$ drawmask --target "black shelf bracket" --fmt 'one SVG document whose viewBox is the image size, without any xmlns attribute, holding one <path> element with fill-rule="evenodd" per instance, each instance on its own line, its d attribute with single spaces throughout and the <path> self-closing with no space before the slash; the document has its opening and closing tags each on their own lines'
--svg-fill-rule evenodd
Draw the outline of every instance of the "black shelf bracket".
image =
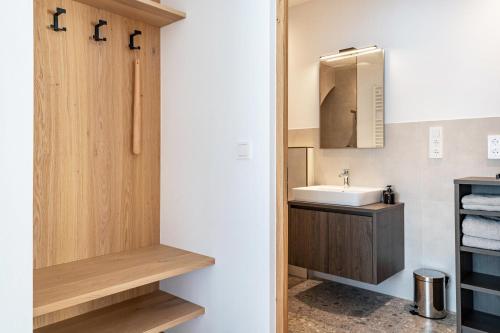
<svg viewBox="0 0 500 333">
<path fill-rule="evenodd" d="M 102 38 L 100 34 L 100 28 L 103 26 L 107 25 L 107 21 L 100 19 L 99 18 L 99 22 L 95 25 L 94 36 L 93 34 L 93 39 L 98 42 L 103 41 L 107 41 L 107 39 L 106 38 Z"/>
<path fill-rule="evenodd" d="M 59 24 L 59 16 L 62 14 L 66 14 L 66 9 L 58 7 L 57 6 L 55 14 L 54 12 L 53 15 L 53 25 L 52 23 L 49 27 L 55 31 L 57 32 L 62 31 L 67 31 L 67 28 L 65 27 L 60 27 Z"/>
<path fill-rule="evenodd" d="M 130 35 L 129 44 L 129 48 L 132 50 L 140 50 L 140 46 L 135 46 L 134 41 L 134 37 L 142 34 L 142 32 L 138 30 L 133 30 L 135 31 L 131 34 Z"/>
</svg>

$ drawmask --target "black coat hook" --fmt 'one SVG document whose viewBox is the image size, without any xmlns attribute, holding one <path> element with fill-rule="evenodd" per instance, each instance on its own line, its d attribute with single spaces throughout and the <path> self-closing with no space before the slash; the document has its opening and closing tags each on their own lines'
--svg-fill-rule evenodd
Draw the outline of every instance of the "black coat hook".
<svg viewBox="0 0 500 333">
<path fill-rule="evenodd" d="M 95 31 L 93 37 L 94 40 L 97 41 L 105 41 L 108 39 L 104 38 L 101 38 L 100 35 L 100 27 L 107 25 L 107 21 L 100 19 L 99 18 L 99 22 L 95 25 Z"/>
<path fill-rule="evenodd" d="M 134 37 L 142 34 L 142 32 L 138 30 L 133 30 L 135 31 L 131 34 L 130 35 L 129 44 L 129 48 L 132 50 L 139 50 L 140 48 L 140 46 L 135 46 L 134 41 Z"/>
<path fill-rule="evenodd" d="M 67 28 L 65 27 L 59 27 L 59 16 L 62 14 L 66 14 L 66 9 L 58 7 L 57 6 L 56 11 L 53 15 L 53 24 L 49 26 L 52 29 L 57 32 L 60 31 L 67 31 Z"/>
</svg>

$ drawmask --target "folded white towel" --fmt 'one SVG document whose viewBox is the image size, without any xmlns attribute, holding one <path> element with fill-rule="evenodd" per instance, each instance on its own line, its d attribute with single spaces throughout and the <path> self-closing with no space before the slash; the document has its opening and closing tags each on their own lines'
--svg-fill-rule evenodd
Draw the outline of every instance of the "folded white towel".
<svg viewBox="0 0 500 333">
<path fill-rule="evenodd" d="M 496 240 L 500 241 L 500 221 L 489 219 L 485 217 L 479 216 L 467 215 L 462 223 L 462 231 L 465 235 L 488 239 Z"/>
<path fill-rule="evenodd" d="M 476 237 L 465 235 L 464 235 L 462 239 L 462 244 L 465 246 L 493 250 L 500 250 L 500 241 Z"/>
<path fill-rule="evenodd" d="M 466 209 L 473 210 L 492 211 L 500 211 L 500 206 L 488 205 L 470 204 L 463 204 L 463 208 Z"/>
<path fill-rule="evenodd" d="M 465 205 L 478 205 L 493 206 L 497 206 L 499 210 L 500 208 L 500 195 L 486 194 L 471 194 L 464 196 L 462 199 L 462 203 Z"/>
</svg>

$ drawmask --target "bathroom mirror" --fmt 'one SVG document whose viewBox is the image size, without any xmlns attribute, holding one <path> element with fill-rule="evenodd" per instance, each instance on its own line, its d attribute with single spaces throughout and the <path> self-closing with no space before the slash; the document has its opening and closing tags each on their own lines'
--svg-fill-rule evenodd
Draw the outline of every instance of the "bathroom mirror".
<svg viewBox="0 0 500 333">
<path fill-rule="evenodd" d="M 383 148 L 384 144 L 384 50 L 376 47 L 371 47 L 363 49 L 350 49 L 342 50 L 338 54 L 321 57 L 319 78 L 320 96 L 320 148 Z"/>
</svg>

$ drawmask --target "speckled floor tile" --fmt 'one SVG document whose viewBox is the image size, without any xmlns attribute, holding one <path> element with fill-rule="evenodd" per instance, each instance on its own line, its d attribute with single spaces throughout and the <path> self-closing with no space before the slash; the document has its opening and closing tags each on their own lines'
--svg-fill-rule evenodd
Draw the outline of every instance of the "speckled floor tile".
<svg viewBox="0 0 500 333">
<path fill-rule="evenodd" d="M 431 320 L 409 314 L 410 302 L 389 296 L 329 281 L 311 280 L 302 280 L 294 277 L 289 280 L 289 333 L 397 333 L 401 332 L 450 333 L 456 332 L 455 321 L 455 315 L 450 315 L 442 320 Z"/>
</svg>

